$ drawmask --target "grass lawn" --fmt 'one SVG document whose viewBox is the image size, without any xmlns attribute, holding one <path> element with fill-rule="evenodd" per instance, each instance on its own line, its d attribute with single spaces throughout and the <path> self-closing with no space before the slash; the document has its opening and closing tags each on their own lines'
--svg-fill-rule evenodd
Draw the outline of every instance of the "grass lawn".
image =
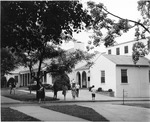
<svg viewBox="0 0 150 122">
<path fill-rule="evenodd" d="M 30 102 L 34 101 L 38 101 L 36 99 L 36 95 L 31 93 L 31 94 L 26 92 L 20 91 L 19 92 L 16 88 L 15 94 L 10 94 L 10 90 L 8 89 L 2 89 L 1 92 L 2 97 L 3 96 L 17 100 L 24 101 L 30 101 L 28 102 L 32 101 Z M 45 100 L 46 101 L 52 101 L 55 100 L 51 97 L 47 97 L 46 95 Z"/>
<path fill-rule="evenodd" d="M 37 119 L 29 116 L 16 110 L 14 110 L 8 107 L 2 107 L 1 110 L 1 121 L 41 121 Z"/>
<path fill-rule="evenodd" d="M 77 117 L 85 119 L 91 121 L 108 121 L 108 120 L 91 108 L 85 107 L 84 107 L 76 105 L 55 105 L 53 106 L 42 106 L 42 107 L 53 110 L 59 112 L 63 113 Z"/>
</svg>

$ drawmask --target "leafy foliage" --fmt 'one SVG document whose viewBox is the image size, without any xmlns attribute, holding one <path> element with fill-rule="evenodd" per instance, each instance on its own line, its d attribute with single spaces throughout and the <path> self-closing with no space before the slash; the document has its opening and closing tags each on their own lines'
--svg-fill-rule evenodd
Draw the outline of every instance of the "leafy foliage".
<svg viewBox="0 0 150 122">
<path fill-rule="evenodd" d="M 6 74 L 10 73 L 10 71 L 14 70 L 19 64 L 19 60 L 16 56 L 14 52 L 13 54 L 9 48 L 2 48 L 1 51 L 1 71 L 2 75 L 1 73 L 2 76 Z"/>
<path fill-rule="evenodd" d="M 71 73 L 73 68 L 74 68 L 76 64 L 83 60 L 84 60 L 88 62 L 95 54 L 89 54 L 86 52 L 84 52 L 80 50 L 77 50 L 73 52 L 68 52 L 66 51 L 60 55 L 56 58 L 52 60 L 51 65 L 48 66 L 47 69 L 48 72 L 52 72 L 56 74 L 58 74 Z"/>
<path fill-rule="evenodd" d="M 37 81 L 37 85 L 39 85 L 42 74 L 40 75 L 42 64 L 48 65 L 43 62 L 47 59 L 52 59 L 57 57 L 61 54 L 61 50 L 59 47 L 61 44 L 63 39 L 71 38 L 73 32 L 80 32 L 84 27 L 89 25 L 91 18 L 87 13 L 87 11 L 84 11 L 81 4 L 77 1 L 22 1 L 2 1 L 1 5 L 2 7 L 1 11 L 2 15 L 2 47 L 11 47 L 14 51 L 18 53 L 18 56 L 22 58 L 22 62 L 24 66 L 28 66 L 32 75 L 33 67 L 36 64 L 38 67 L 37 77 L 33 76 Z M 55 63 L 54 65 L 53 67 L 55 67 Z"/>
<path fill-rule="evenodd" d="M 2 88 L 7 86 L 7 80 L 5 76 L 1 76 L 1 86 Z"/>
<path fill-rule="evenodd" d="M 135 38 L 136 36 L 137 40 L 142 39 L 146 39 L 145 33 L 146 35 L 146 33 L 150 34 L 150 29 L 149 31 L 150 25 L 150 5 L 150 1 L 138 1 L 138 10 L 141 11 L 141 15 L 143 16 L 143 20 L 133 21 L 135 20 L 125 19 L 120 17 L 108 11 L 106 7 L 105 7 L 103 3 L 96 4 L 95 2 L 91 1 L 87 2 L 87 3 L 91 17 L 92 17 L 91 25 L 87 28 L 90 29 L 92 29 L 94 33 L 91 37 L 93 41 L 93 43 L 91 42 L 89 42 L 89 47 L 92 43 L 95 46 L 100 46 L 101 42 L 102 44 L 103 42 L 106 47 L 114 45 L 116 42 L 115 43 L 115 38 L 122 35 L 124 33 L 128 32 L 131 28 L 136 27 L 135 32 Z M 148 46 L 142 46 L 143 50 L 144 50 L 142 54 L 143 55 L 139 55 L 135 49 L 139 47 L 133 47 L 133 60 L 135 60 L 135 62 L 139 59 L 134 57 L 137 57 L 142 56 L 148 53 L 145 51 L 147 47 Z M 116 18 L 117 19 L 114 19 L 110 18 L 110 15 Z M 140 44 L 136 44 L 133 46 L 137 46 Z M 90 49 L 88 46 L 87 49 Z"/>
<path fill-rule="evenodd" d="M 56 91 L 62 90 L 62 89 L 64 85 L 68 87 L 69 90 L 71 88 L 70 81 L 70 80 L 67 74 L 58 74 L 52 73 L 54 82 L 53 89 Z"/>
</svg>

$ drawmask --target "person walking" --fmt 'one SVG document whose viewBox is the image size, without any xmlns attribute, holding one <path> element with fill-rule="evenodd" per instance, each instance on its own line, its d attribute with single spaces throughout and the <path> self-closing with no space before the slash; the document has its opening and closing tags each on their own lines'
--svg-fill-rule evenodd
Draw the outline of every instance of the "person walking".
<svg viewBox="0 0 150 122">
<path fill-rule="evenodd" d="M 68 88 L 66 85 L 63 85 L 62 90 L 63 90 L 62 93 L 64 96 L 64 100 L 66 100 L 66 95 Z"/>
<path fill-rule="evenodd" d="M 13 90 L 15 95 L 15 90 L 16 86 L 15 83 L 10 83 L 9 85 L 10 89 L 10 94 L 11 94 Z"/>
<path fill-rule="evenodd" d="M 91 89 L 92 99 L 94 102 L 96 95 L 96 90 L 93 88 L 96 86 L 93 85 Z"/>
<path fill-rule="evenodd" d="M 72 96 L 74 100 L 76 96 L 76 89 L 74 85 L 72 87 Z"/>
<path fill-rule="evenodd" d="M 79 90 L 80 86 L 77 82 L 76 87 L 76 94 L 78 98 L 79 96 Z"/>
<path fill-rule="evenodd" d="M 39 103 L 41 103 L 41 100 L 45 102 L 45 87 L 44 89 L 43 85 L 40 84 L 40 89 L 38 90 L 39 98 Z"/>
</svg>

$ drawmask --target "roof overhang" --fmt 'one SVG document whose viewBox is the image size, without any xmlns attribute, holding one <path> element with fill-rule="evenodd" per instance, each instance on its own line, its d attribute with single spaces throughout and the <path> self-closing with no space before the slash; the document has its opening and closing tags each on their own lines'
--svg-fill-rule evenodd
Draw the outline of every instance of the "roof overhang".
<svg viewBox="0 0 150 122">
<path fill-rule="evenodd" d="M 129 67 L 150 67 L 149 65 L 134 65 L 122 64 L 116 64 L 116 66 Z"/>
</svg>

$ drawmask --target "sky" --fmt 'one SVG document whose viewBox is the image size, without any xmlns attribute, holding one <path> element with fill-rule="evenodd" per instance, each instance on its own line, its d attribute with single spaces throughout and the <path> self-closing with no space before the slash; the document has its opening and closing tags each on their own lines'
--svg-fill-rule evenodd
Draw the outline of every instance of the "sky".
<svg viewBox="0 0 150 122">
<path fill-rule="evenodd" d="M 138 6 L 137 1 L 139 0 L 92 0 L 97 3 L 99 3 L 100 2 L 104 4 L 107 8 L 107 10 L 116 15 L 126 19 L 126 18 L 129 19 L 137 21 L 139 17 L 140 18 L 141 18 L 140 13 L 137 9 L 137 4 Z M 125 33 L 120 37 L 116 38 L 117 43 L 120 43 L 133 40 L 135 38 L 134 35 L 135 30 L 133 29 L 131 29 L 131 30 L 127 32 L 129 33 Z M 78 34 L 74 33 L 74 35 L 73 35 L 75 39 L 79 41 L 84 42 L 85 46 L 86 46 L 88 41 L 90 40 L 89 35 L 93 33 L 84 32 L 82 32 Z M 65 49 L 73 48 L 74 45 L 73 42 L 68 42 L 70 43 L 65 43 L 61 46 Z M 105 52 L 105 48 L 104 45 L 101 45 L 100 47 L 93 49 L 101 52 Z M 88 0 L 81 0 L 84 5 L 85 5 Z"/>
</svg>

